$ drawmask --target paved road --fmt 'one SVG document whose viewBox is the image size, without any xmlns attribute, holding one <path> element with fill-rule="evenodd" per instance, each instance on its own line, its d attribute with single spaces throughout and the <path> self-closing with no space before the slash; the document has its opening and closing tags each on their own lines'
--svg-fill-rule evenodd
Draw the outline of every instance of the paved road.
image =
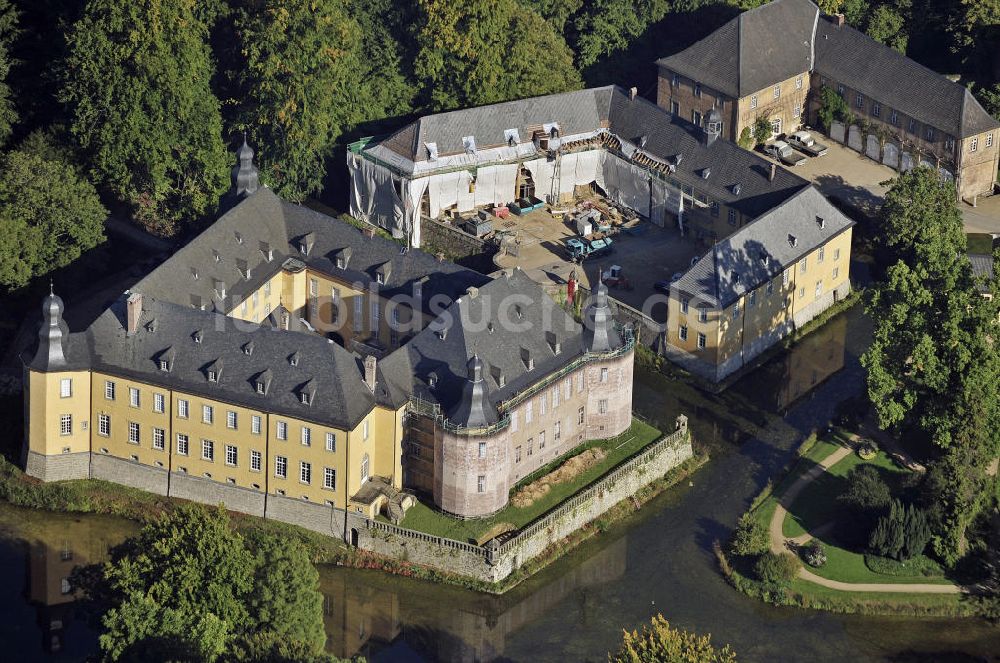
<svg viewBox="0 0 1000 663">
<path fill-rule="evenodd" d="M 809 541 L 813 537 L 807 534 L 793 539 L 786 539 L 783 534 L 783 524 L 787 514 L 787 510 L 804 488 L 834 465 L 854 451 L 849 447 L 841 447 L 829 455 L 796 480 L 782 495 L 769 526 L 771 546 L 772 552 L 780 554 L 787 552 L 789 541 L 800 545 Z M 815 574 L 804 568 L 799 571 L 799 578 L 836 590 L 851 592 L 927 593 L 944 594 L 963 593 L 966 589 L 952 584 L 911 583 L 847 583 L 828 579 Z"/>
</svg>

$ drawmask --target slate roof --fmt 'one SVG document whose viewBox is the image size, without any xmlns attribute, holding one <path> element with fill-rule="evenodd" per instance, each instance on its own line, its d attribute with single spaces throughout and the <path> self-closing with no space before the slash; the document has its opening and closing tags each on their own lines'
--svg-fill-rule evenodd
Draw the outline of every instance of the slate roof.
<svg viewBox="0 0 1000 663">
<path fill-rule="evenodd" d="M 743 12 L 703 39 L 681 52 L 658 60 L 658 64 L 734 98 L 743 97 L 810 70 L 813 64 L 812 38 L 819 15 L 818 7 L 808 0 L 775 0 L 768 4 Z"/>
<path fill-rule="evenodd" d="M 204 311 L 144 296 L 142 316 L 136 334 L 126 336 L 124 299 L 115 303 L 96 320 L 88 330 L 71 336 L 86 339 L 90 368 L 226 402 L 298 418 L 342 429 L 354 428 L 375 404 L 375 397 L 365 384 L 359 357 L 333 342 L 319 336 L 279 331 L 212 312 Z M 256 393 L 256 381 L 267 370 L 271 380 L 265 395 Z M 308 385 L 316 391 L 309 406 L 300 401 L 300 392 Z M 212 364 L 220 370 L 218 382 L 209 382 L 206 371 Z M 160 370 L 159 361 L 168 351 L 172 361 L 169 372 Z M 294 367 L 289 360 L 296 352 L 300 358 Z M 248 343 L 252 343 L 251 355 L 244 352 Z M 195 341 L 195 334 L 200 334 L 200 342 Z"/>
<path fill-rule="evenodd" d="M 983 278 L 990 282 L 993 279 L 994 273 L 994 263 L 993 256 L 988 254 L 969 254 L 969 258 L 973 275 L 975 278 Z M 986 293 L 990 292 L 989 283 L 978 282 L 977 289 L 982 293 Z"/>
<path fill-rule="evenodd" d="M 423 281 L 422 296 L 425 307 L 436 294 L 454 299 L 471 286 L 484 284 L 487 277 L 447 261 L 439 262 L 435 257 L 417 249 L 403 249 L 401 244 L 378 236 L 368 237 L 352 225 L 303 206 L 282 200 L 265 186 L 247 197 L 135 285 L 132 290 L 157 299 L 189 306 L 199 303 L 207 310 L 228 311 L 277 273 L 288 258 L 295 258 L 315 269 L 366 287 L 376 280 L 375 269 L 387 264 L 391 266 L 386 282 L 378 288 L 386 296 L 404 292 L 410 295 L 414 281 Z M 352 250 L 346 269 L 337 269 L 334 254 L 348 246 Z M 216 282 L 225 283 L 227 302 L 220 300 L 216 291 Z M 306 256 L 300 246 L 306 235 L 311 238 L 312 248 Z M 260 243 L 265 243 L 274 253 L 268 262 Z M 250 268 L 250 278 L 245 277 L 245 268 Z"/>
<path fill-rule="evenodd" d="M 690 297 L 696 306 L 703 303 L 715 308 L 726 308 L 740 297 L 769 281 L 822 244 L 852 226 L 854 222 L 840 212 L 815 188 L 809 187 L 718 243 L 693 266 L 671 288 Z M 822 225 L 818 222 L 817 216 L 825 221 Z M 795 237 L 794 245 L 789 236 Z"/>
<path fill-rule="evenodd" d="M 368 143 L 366 150 L 382 144 L 415 161 L 426 161 L 423 141 L 437 142 L 439 155 L 464 151 L 461 136 L 474 135 L 479 149 L 498 141 L 504 145 L 503 131 L 518 126 L 521 143 L 531 143 L 531 134 L 526 127 L 558 122 L 563 136 L 605 130 L 635 144 L 643 135 L 647 140 L 643 151 L 666 161 L 679 154 L 683 156 L 673 175 L 677 180 L 708 193 L 712 199 L 739 209 L 744 214 L 754 218 L 809 184 L 805 180 L 782 168 L 778 168 L 775 181 L 769 181 L 770 162 L 725 140 L 717 140 L 711 145 L 703 144 L 701 129 L 641 97 L 630 99 L 627 91 L 617 85 L 519 100 L 423 117 L 384 140 Z M 705 168 L 711 168 L 711 176 L 706 180 L 701 175 Z M 740 184 L 740 195 L 735 195 L 733 186 Z"/>
<path fill-rule="evenodd" d="M 820 22 L 816 38 L 816 73 L 842 83 L 905 114 L 961 139 L 1000 127 L 999 123 L 987 113 L 967 88 L 931 70 L 849 26 L 838 27 L 830 21 L 825 20 Z"/>
<path fill-rule="evenodd" d="M 391 398 L 401 402 L 411 395 L 440 404 L 444 413 L 451 413 L 461 397 L 469 372 L 468 363 L 475 354 L 482 361 L 490 415 L 495 418 L 499 403 L 528 387 L 542 377 L 565 366 L 583 354 L 583 328 L 570 317 L 533 281 L 520 270 L 516 268 L 479 289 L 475 296 L 463 296 L 409 342 L 379 363 Z M 554 354 L 551 343 L 559 343 L 559 354 Z M 525 357 L 533 359 L 533 368 L 528 370 Z M 438 378 L 435 387 L 430 386 L 432 373 Z M 498 381 L 498 370 L 504 377 L 504 387 Z M 513 305 L 520 302 L 520 319 Z M 472 324 L 458 324 L 465 319 Z"/>
</svg>

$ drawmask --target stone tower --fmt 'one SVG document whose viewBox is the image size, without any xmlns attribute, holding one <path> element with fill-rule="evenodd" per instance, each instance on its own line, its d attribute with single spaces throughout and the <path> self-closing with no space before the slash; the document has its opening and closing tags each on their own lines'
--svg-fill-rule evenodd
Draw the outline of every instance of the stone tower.
<svg viewBox="0 0 1000 663">
<path fill-rule="evenodd" d="M 467 363 L 468 372 L 460 400 L 453 409 L 449 418 L 454 423 L 467 428 L 481 428 L 496 422 L 496 416 L 489 404 L 487 396 L 487 385 L 483 377 L 483 365 L 478 355 L 474 355 Z"/>
<path fill-rule="evenodd" d="M 596 290 L 584 313 L 584 332 L 583 337 L 585 349 L 589 352 L 606 352 L 621 347 L 623 341 L 614 326 L 613 316 L 608 300 L 608 288 L 603 282 L 599 282 Z"/>
</svg>

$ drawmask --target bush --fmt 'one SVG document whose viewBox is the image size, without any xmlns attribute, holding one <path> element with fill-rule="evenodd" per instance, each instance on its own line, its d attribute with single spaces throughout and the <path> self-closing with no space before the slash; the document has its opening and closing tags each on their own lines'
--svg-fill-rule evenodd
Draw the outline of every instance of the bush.
<svg viewBox="0 0 1000 663">
<path fill-rule="evenodd" d="M 771 123 L 767 116 L 758 116 L 754 122 L 752 132 L 753 139 L 756 145 L 763 145 L 772 137 L 773 133 Z"/>
<path fill-rule="evenodd" d="M 864 559 L 866 567 L 876 573 L 892 576 L 913 577 L 919 575 L 933 577 L 944 575 L 944 569 L 935 561 L 924 555 L 918 555 L 909 560 L 901 562 L 896 560 L 870 554 L 865 554 Z"/>
<path fill-rule="evenodd" d="M 769 532 L 765 526 L 749 512 L 740 517 L 732 544 L 732 552 L 737 555 L 744 556 L 760 555 L 769 549 Z"/>
<path fill-rule="evenodd" d="M 900 500 L 893 500 L 888 513 L 879 518 L 869 539 L 869 549 L 874 554 L 902 561 L 910 559 L 923 553 L 932 536 L 927 513 L 913 505 L 905 506 Z"/>
<path fill-rule="evenodd" d="M 808 565 L 817 568 L 824 566 L 827 561 L 827 555 L 823 546 L 819 541 L 815 540 L 803 547 L 801 553 L 804 560 Z"/>
<path fill-rule="evenodd" d="M 848 486 L 838 499 L 861 513 L 870 512 L 886 508 L 892 500 L 891 491 L 878 469 L 871 465 L 859 465 L 851 469 L 847 478 Z"/>
<path fill-rule="evenodd" d="M 749 150 L 754 147 L 754 138 L 752 128 L 746 125 L 742 130 L 738 140 L 738 145 L 743 148 Z"/>
<path fill-rule="evenodd" d="M 871 461 L 878 455 L 878 447 L 870 440 L 865 440 L 857 449 L 858 456 L 865 461 Z"/>
<path fill-rule="evenodd" d="M 766 585 L 783 588 L 788 586 L 798 574 L 801 568 L 801 563 L 798 558 L 788 554 L 780 553 L 766 552 L 755 562 L 754 571 L 760 581 Z"/>
<path fill-rule="evenodd" d="M 820 124 L 826 133 L 829 133 L 833 121 L 845 121 L 849 110 L 845 101 L 837 92 L 827 85 L 823 85 L 820 91 L 820 106 L 817 116 Z"/>
<path fill-rule="evenodd" d="M 624 631 L 622 645 L 618 652 L 608 656 L 608 660 L 614 663 L 651 663 L 665 661 L 689 661 L 693 663 L 735 663 L 737 657 L 728 646 L 718 648 L 711 644 L 711 639 L 709 635 L 702 636 L 671 627 L 662 615 L 658 614 L 652 618 L 649 626 L 643 625 L 642 631 Z"/>
</svg>

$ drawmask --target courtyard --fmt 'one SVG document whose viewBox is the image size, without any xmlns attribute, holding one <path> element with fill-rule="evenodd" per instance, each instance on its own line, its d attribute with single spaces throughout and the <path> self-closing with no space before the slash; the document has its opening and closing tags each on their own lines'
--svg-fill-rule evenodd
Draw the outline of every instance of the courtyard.
<svg viewBox="0 0 1000 663">
<path fill-rule="evenodd" d="M 606 271 L 613 265 L 619 265 L 628 285 L 609 284 L 611 295 L 616 299 L 641 311 L 651 296 L 657 294 L 653 285 L 659 281 L 669 281 L 672 275 L 686 270 L 694 257 L 700 255 L 695 242 L 682 236 L 676 227 L 659 227 L 647 221 L 636 219 L 624 224 L 616 234 L 612 234 L 612 250 L 610 254 L 586 258 L 581 265 L 570 260 L 566 248 L 566 241 L 578 236 L 572 214 L 557 215 L 553 212 L 572 210 L 586 200 L 593 200 L 599 205 L 604 204 L 601 198 L 579 198 L 574 201 L 556 206 L 546 206 L 522 216 L 511 215 L 507 220 L 494 219 L 495 229 L 514 234 L 515 247 L 497 258 L 497 263 L 503 268 L 520 267 L 534 280 L 545 285 L 566 283 L 574 270 L 581 285 L 589 289 L 597 283 L 599 271 Z M 655 319 L 663 321 L 666 315 L 665 296 L 660 292 L 660 303 L 645 311 Z"/>
</svg>

